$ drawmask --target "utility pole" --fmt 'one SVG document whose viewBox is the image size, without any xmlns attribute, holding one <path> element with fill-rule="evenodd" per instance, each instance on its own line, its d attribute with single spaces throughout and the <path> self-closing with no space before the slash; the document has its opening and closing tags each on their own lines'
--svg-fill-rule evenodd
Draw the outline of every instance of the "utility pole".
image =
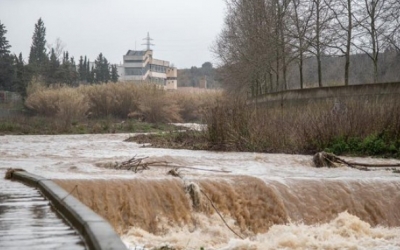
<svg viewBox="0 0 400 250">
<path fill-rule="evenodd" d="M 147 42 L 141 45 L 145 45 L 147 46 L 147 50 L 151 50 L 151 46 L 156 46 L 150 42 L 154 39 L 150 38 L 149 31 L 147 34 L 147 37 L 142 40 L 144 40 Z"/>
</svg>

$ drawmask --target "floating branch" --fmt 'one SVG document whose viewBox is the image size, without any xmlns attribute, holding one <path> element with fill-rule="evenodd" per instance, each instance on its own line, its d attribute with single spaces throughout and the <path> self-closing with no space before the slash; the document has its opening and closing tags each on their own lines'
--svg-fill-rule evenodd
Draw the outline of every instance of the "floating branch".
<svg viewBox="0 0 400 250">
<path fill-rule="evenodd" d="M 136 154 L 135 156 L 130 159 L 126 161 L 104 164 L 96 164 L 101 167 L 116 169 L 119 170 L 126 170 L 133 171 L 136 173 L 141 171 L 150 169 L 150 167 L 163 167 L 174 168 L 166 173 L 174 176 L 181 175 L 179 169 L 188 169 L 204 171 L 223 173 L 231 173 L 231 171 L 221 170 L 208 169 L 192 167 L 183 166 L 177 165 L 167 161 L 150 161 L 148 157 L 144 157 L 138 158 Z"/>
<path fill-rule="evenodd" d="M 343 166 L 354 168 L 361 170 L 370 170 L 367 168 L 383 168 L 396 167 L 400 167 L 400 163 L 392 164 L 372 164 L 364 163 L 350 162 L 343 159 L 331 153 L 328 153 L 323 151 L 318 153 L 313 156 L 313 161 L 315 165 L 315 167 L 320 168 L 322 167 L 335 168 Z"/>
<path fill-rule="evenodd" d="M 113 166 L 110 167 L 112 168 L 120 170 L 126 170 L 133 171 L 136 173 L 140 171 L 147 170 L 149 169 L 149 166 L 154 165 L 160 164 L 166 162 L 155 161 L 153 162 L 149 161 L 145 161 L 148 157 L 137 158 L 137 156 L 135 156 L 130 159 L 126 161 L 120 163 L 116 162 Z"/>
</svg>

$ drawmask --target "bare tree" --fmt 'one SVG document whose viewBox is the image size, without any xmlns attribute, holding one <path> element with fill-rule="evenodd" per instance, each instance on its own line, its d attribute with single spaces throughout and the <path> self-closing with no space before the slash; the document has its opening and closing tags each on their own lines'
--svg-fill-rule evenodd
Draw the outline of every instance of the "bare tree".
<svg viewBox="0 0 400 250">
<path fill-rule="evenodd" d="M 287 89 L 287 68 L 290 61 L 289 56 L 290 52 L 287 40 L 288 36 L 287 32 L 288 28 L 288 18 L 290 15 L 289 11 L 290 11 L 289 5 L 292 0 L 273 0 L 273 4 L 275 9 L 275 19 L 276 21 L 273 27 L 275 30 L 275 36 L 276 60 L 276 73 L 277 71 L 276 77 L 277 89 L 279 84 L 283 89 Z M 282 84 L 280 84 L 280 71 L 282 72 Z"/>
<path fill-rule="evenodd" d="M 227 0 L 228 13 L 225 19 L 225 25 L 223 30 L 217 39 L 213 51 L 221 61 L 223 68 L 223 75 L 230 88 L 242 93 L 249 90 L 251 91 L 252 95 L 258 95 L 274 89 L 273 76 L 278 74 L 277 70 L 274 66 L 276 49 L 276 40 L 274 34 L 275 30 L 273 25 L 276 21 L 272 7 L 269 1 L 263 0 L 246 1 L 244 0 Z"/>
<path fill-rule="evenodd" d="M 315 13 L 313 21 L 311 25 L 315 29 L 311 36 L 308 40 L 310 44 L 310 48 L 309 51 L 315 55 L 317 60 L 318 84 L 319 87 L 322 87 L 322 66 L 321 59 L 323 55 L 326 51 L 327 45 L 331 43 L 332 39 L 331 35 L 329 31 L 332 24 L 333 16 L 328 6 L 331 4 L 332 0 L 312 0 L 314 7 L 314 13 Z"/>
<path fill-rule="evenodd" d="M 312 18 L 314 14 L 314 5 L 307 0 L 292 0 L 289 8 L 291 8 L 290 12 L 289 20 L 288 31 L 288 41 L 289 45 L 292 49 L 294 58 L 298 60 L 299 74 L 300 88 L 303 89 L 304 88 L 304 84 L 303 67 L 305 55 L 308 49 L 309 45 L 306 39 L 306 35 L 310 33 L 310 23 Z"/>
<path fill-rule="evenodd" d="M 59 37 L 58 37 L 53 44 L 47 43 L 46 46 L 49 52 L 50 51 L 53 49 L 54 49 L 54 53 L 57 59 L 59 60 L 64 51 L 65 47 L 65 45 Z"/>
<path fill-rule="evenodd" d="M 398 34 L 400 27 L 399 14 L 400 16 L 399 7 L 400 4 L 398 0 L 363 0 L 363 6 L 358 11 L 356 19 L 358 26 L 359 24 L 358 36 L 354 43 L 355 47 L 366 54 L 372 61 L 373 65 L 373 81 L 374 83 L 378 82 L 378 68 L 379 56 L 382 51 L 387 48 L 394 45 L 395 38 Z"/>
<path fill-rule="evenodd" d="M 383 49 L 396 49 L 400 52 L 400 0 L 246 0 L 225 0 L 227 5 L 227 12 L 224 28 L 216 40 L 213 51 L 220 61 L 223 80 L 235 92 L 242 93 L 249 92 L 254 96 L 269 92 L 287 89 L 293 62 L 298 63 L 300 88 L 304 88 L 305 76 L 303 72 L 306 58 L 311 57 L 315 58 L 317 62 L 318 87 L 323 87 L 323 63 L 328 61 L 336 66 L 338 61 L 331 56 L 345 57 L 344 64 L 344 85 L 350 85 L 350 60 L 353 54 L 361 51 L 369 56 L 374 64 L 374 83 L 378 79 L 378 57 Z"/>
<path fill-rule="evenodd" d="M 327 5 L 331 11 L 334 19 L 333 24 L 331 29 L 331 33 L 333 38 L 332 43 L 327 46 L 334 49 L 338 51 L 339 55 L 345 57 L 344 74 L 344 85 L 349 85 L 350 63 L 350 58 L 352 51 L 352 43 L 354 39 L 353 31 L 354 25 L 354 7 L 360 7 L 356 4 L 360 1 L 354 0 L 333 0 Z"/>
</svg>

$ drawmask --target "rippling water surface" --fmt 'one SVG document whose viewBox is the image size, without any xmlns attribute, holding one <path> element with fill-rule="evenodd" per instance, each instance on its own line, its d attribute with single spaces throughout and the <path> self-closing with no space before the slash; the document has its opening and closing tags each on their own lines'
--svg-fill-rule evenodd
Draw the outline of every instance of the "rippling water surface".
<svg viewBox="0 0 400 250">
<path fill-rule="evenodd" d="M 15 249 L 85 249 L 82 239 L 75 232 L 70 226 L 66 225 L 62 219 L 56 215 L 49 204 L 49 202 L 42 197 L 38 190 L 20 183 L 7 180 L 1 180 L 0 185 L 0 249 L 8 250 Z M 4 177 L 5 171 L 0 170 L 0 174 Z"/>
<path fill-rule="evenodd" d="M 122 239 L 133 249 L 143 247 L 147 249 L 168 244 L 179 249 L 232 249 L 400 249 L 400 175 L 385 170 L 363 171 L 348 168 L 328 169 L 317 169 L 312 167 L 311 156 L 297 155 L 251 153 L 230 153 L 144 148 L 134 143 L 122 142 L 130 135 L 122 134 L 106 135 L 13 136 L 0 136 L 0 167 L 23 168 L 33 173 L 54 179 L 67 190 L 78 187 L 74 195 L 108 220 L 121 235 Z M 167 175 L 168 167 L 153 167 L 140 173 L 102 168 L 107 163 L 126 160 L 134 156 L 148 157 L 152 160 L 167 161 L 174 165 L 185 167 L 180 169 L 182 178 L 178 178 Z M 348 160 L 371 163 L 392 163 L 396 160 L 364 158 L 348 158 Z M 192 186 L 192 193 L 187 189 Z M 233 233 L 227 225 L 238 234 Z"/>
</svg>

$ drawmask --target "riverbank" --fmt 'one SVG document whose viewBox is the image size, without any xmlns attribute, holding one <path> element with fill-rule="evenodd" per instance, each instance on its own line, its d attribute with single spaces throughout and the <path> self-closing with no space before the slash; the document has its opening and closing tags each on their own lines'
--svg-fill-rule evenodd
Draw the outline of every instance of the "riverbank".
<svg viewBox="0 0 400 250">
<path fill-rule="evenodd" d="M 321 151 L 324 151 L 338 155 L 365 157 L 369 156 L 385 158 L 400 158 L 400 147 L 398 146 L 399 142 L 394 141 L 381 135 L 371 135 L 364 138 L 351 138 L 346 140 L 345 138 L 338 138 L 334 140 L 324 148 L 316 147 L 308 147 L 302 150 L 298 149 L 297 151 L 292 148 L 282 151 L 272 148 L 268 148 L 261 150 L 257 150 L 253 151 L 246 148 L 239 142 L 237 143 L 233 142 L 226 144 L 212 144 L 209 139 L 209 135 L 207 131 L 199 131 L 190 130 L 186 131 L 171 131 L 167 133 L 133 135 L 124 141 L 129 142 L 135 142 L 144 146 L 145 147 L 166 148 L 177 149 L 200 150 L 222 151 L 231 152 L 247 152 L 270 153 L 284 153 L 309 154 L 314 154 Z"/>
<path fill-rule="evenodd" d="M 124 120 L 113 118 L 106 118 L 86 119 L 71 123 L 66 125 L 53 118 L 38 116 L 17 116 L 0 119 L 0 135 L 37 135 L 42 134 L 46 135 L 67 134 L 95 134 L 118 133 L 143 133 L 167 131 L 174 131 L 183 129 L 183 127 L 171 124 L 141 122 L 137 120 L 129 119 Z"/>
</svg>

